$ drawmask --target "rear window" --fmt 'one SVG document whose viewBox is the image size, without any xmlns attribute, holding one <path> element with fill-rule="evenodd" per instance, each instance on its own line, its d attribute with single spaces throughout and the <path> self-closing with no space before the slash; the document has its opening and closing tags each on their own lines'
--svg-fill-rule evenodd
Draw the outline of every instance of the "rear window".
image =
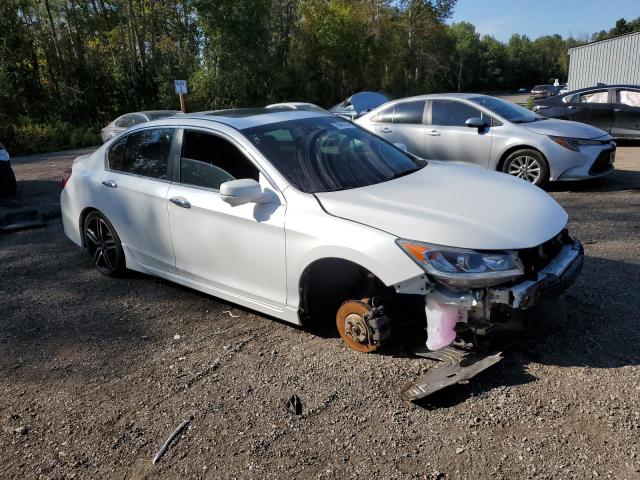
<svg viewBox="0 0 640 480">
<path fill-rule="evenodd" d="M 423 124 L 423 116 L 425 104 L 425 101 L 411 101 L 396 104 L 393 119 L 393 123 L 398 124 Z"/>
<path fill-rule="evenodd" d="M 171 146 L 175 129 L 150 129 L 132 133 L 118 140 L 109 150 L 108 156 L 109 168 L 113 170 L 151 178 L 166 179 Z"/>
</svg>

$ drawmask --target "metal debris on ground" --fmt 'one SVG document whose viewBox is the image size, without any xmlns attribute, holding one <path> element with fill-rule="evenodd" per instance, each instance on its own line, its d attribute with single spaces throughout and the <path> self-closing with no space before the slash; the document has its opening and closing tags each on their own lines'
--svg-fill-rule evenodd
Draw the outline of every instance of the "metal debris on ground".
<svg viewBox="0 0 640 480">
<path fill-rule="evenodd" d="M 300 399 L 299 396 L 294 394 L 289 399 L 286 404 L 286 407 L 289 412 L 296 415 L 301 415 L 302 413 L 302 404 Z"/>
<path fill-rule="evenodd" d="M 231 312 L 231 310 L 226 310 L 222 312 L 225 313 L 229 314 L 230 317 L 235 318 L 239 318 L 240 316 L 241 315 L 236 315 Z"/>
<path fill-rule="evenodd" d="M 151 462 L 154 464 L 158 463 L 160 459 L 164 454 L 172 442 L 182 431 L 185 428 L 189 425 L 190 421 L 185 419 L 168 438 L 166 441 L 158 451 Z"/>
<path fill-rule="evenodd" d="M 444 388 L 455 384 L 461 381 L 468 380 L 485 370 L 499 362 L 503 359 L 502 352 L 498 352 L 494 354 L 466 354 L 456 359 L 451 359 L 454 355 L 449 352 L 445 357 L 445 363 L 444 365 L 429 372 L 403 388 L 401 392 L 402 397 L 408 401 L 415 401 L 426 397 L 431 394 Z"/>
<path fill-rule="evenodd" d="M 36 210 L 22 210 L 18 211 L 7 213 L 0 217 L 0 231 L 6 233 L 26 229 L 42 227 L 46 225 L 40 213 Z"/>
</svg>

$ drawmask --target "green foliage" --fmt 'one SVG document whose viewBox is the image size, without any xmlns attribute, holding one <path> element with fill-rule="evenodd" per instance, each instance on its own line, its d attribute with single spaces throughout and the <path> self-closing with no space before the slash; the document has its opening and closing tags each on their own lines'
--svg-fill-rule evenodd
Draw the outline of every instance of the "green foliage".
<svg viewBox="0 0 640 480">
<path fill-rule="evenodd" d="M 474 26 L 463 21 L 449 26 L 444 22 L 451 16 L 456 0 L 29 0 L 0 0 L 0 141 L 12 146 L 13 153 L 62 148 L 97 142 L 98 129 L 124 112 L 179 107 L 173 88 L 173 79 L 188 79 L 190 92 L 186 100 L 189 111 L 241 106 L 258 106 L 277 101 L 311 101 L 327 108 L 360 89 L 379 90 L 397 97 L 440 91 L 488 91 L 511 90 L 557 79 L 566 80 L 568 64 L 567 49 L 589 39 L 562 39 L 558 34 L 532 40 L 516 33 L 507 44 L 477 33 Z M 640 27 L 640 19 L 627 22 L 621 18 L 612 30 L 595 34 L 594 39 L 624 33 Z"/>
<path fill-rule="evenodd" d="M 533 96 L 529 96 L 527 99 L 525 106 L 527 109 L 532 110 L 534 109 L 535 103 Z"/>
<path fill-rule="evenodd" d="M 58 120 L 54 120 L 47 123 L 35 123 L 23 118 L 17 123 L 0 126 L 0 137 L 12 156 L 47 151 L 53 151 L 63 149 L 97 145 L 101 143 L 98 126 L 79 126 Z"/>
</svg>

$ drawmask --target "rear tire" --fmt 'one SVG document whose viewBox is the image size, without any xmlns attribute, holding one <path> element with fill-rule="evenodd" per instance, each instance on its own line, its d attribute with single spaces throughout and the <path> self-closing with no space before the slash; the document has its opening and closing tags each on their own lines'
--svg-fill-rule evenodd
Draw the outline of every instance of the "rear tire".
<svg viewBox="0 0 640 480">
<path fill-rule="evenodd" d="M 539 151 L 531 149 L 521 149 L 513 152 L 505 159 L 502 170 L 504 173 L 521 178 L 543 189 L 548 183 L 550 174 L 548 164 L 544 157 Z"/>
<path fill-rule="evenodd" d="M 84 243 L 87 251 L 91 254 L 95 265 L 99 272 L 110 277 L 120 277 L 126 272 L 126 263 L 124 254 L 120 240 L 112 224 L 98 211 L 92 211 L 86 217 L 83 224 Z"/>
</svg>

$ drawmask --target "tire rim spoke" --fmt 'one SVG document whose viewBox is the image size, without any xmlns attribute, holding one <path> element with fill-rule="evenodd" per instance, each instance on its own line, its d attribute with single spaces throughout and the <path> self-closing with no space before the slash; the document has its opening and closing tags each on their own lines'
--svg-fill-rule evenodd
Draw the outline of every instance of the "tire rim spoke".
<svg viewBox="0 0 640 480">
<path fill-rule="evenodd" d="M 92 229 L 88 228 L 87 227 L 86 234 L 87 238 L 95 245 L 98 246 L 100 243 L 98 238 L 96 234 Z"/>
</svg>

